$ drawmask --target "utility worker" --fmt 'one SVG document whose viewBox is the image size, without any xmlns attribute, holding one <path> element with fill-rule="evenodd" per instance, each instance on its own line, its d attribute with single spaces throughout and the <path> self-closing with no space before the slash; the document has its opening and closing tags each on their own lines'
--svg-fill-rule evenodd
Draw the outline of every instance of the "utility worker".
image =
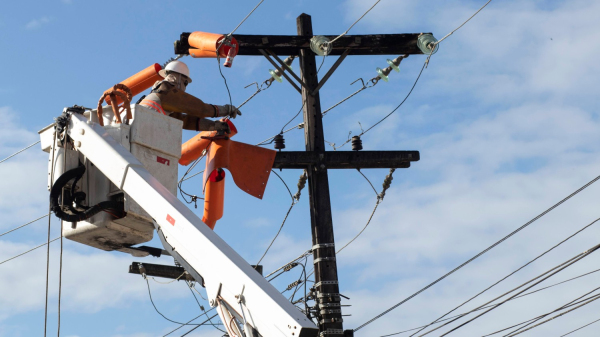
<svg viewBox="0 0 600 337">
<path fill-rule="evenodd" d="M 152 108 L 158 112 L 183 121 L 183 128 L 188 130 L 205 131 L 230 131 L 227 123 L 219 121 L 213 121 L 204 119 L 208 117 L 212 118 L 225 117 L 234 118 L 242 114 L 237 108 L 231 105 L 220 105 L 206 104 L 201 100 L 185 92 L 187 85 L 192 82 L 187 65 L 179 61 L 172 61 L 162 70 L 158 73 L 163 77 L 163 81 L 157 81 L 153 86 L 151 92 L 140 104 Z"/>
</svg>

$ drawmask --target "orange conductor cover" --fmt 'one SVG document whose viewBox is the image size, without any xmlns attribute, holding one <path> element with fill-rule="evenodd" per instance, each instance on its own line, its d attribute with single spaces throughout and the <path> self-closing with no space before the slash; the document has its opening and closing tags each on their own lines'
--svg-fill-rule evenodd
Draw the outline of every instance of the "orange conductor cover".
<svg viewBox="0 0 600 337">
<path fill-rule="evenodd" d="M 157 62 L 141 71 L 128 78 L 120 83 L 125 85 L 131 90 L 133 97 L 140 93 L 149 88 L 157 81 L 164 79 L 157 73 L 163 68 Z M 121 98 L 117 96 L 117 104 L 121 104 L 123 102 Z M 110 100 L 108 96 L 105 100 L 107 104 L 110 104 Z M 111 88 L 104 92 L 106 92 L 113 89 Z"/>
<path fill-rule="evenodd" d="M 213 137 L 216 135 L 216 131 L 202 131 L 182 145 L 181 157 L 179 160 L 179 164 L 186 166 L 201 156 L 203 151 L 208 148 L 211 142 L 211 139 L 204 139 L 201 137 Z M 232 137 L 237 134 L 237 130 L 233 123 L 228 119 L 226 121 L 229 126 L 231 133 L 227 136 Z"/>
<path fill-rule="evenodd" d="M 210 175 L 206 185 L 204 199 L 204 212 L 202 220 L 206 225 L 212 229 L 214 229 L 217 220 L 221 219 L 223 215 L 224 203 L 224 199 L 225 171 L 222 169 L 215 169 Z"/>
<path fill-rule="evenodd" d="M 218 34 L 202 32 L 192 32 L 188 38 L 188 42 L 191 47 L 189 51 L 190 56 L 197 58 L 216 58 L 217 55 L 216 51 L 225 36 L 222 34 Z M 228 54 L 231 47 L 223 43 L 219 51 L 219 56 L 223 58 L 227 57 Z M 238 54 L 239 49 L 239 45 L 237 41 L 234 37 L 231 37 L 231 44 L 236 46 L 232 57 Z"/>
</svg>

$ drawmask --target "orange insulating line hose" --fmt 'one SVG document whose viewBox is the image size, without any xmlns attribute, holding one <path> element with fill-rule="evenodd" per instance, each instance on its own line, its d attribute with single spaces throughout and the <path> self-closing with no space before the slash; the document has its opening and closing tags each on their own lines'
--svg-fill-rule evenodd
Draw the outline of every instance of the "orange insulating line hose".
<svg viewBox="0 0 600 337">
<path fill-rule="evenodd" d="M 160 64 L 156 63 L 141 71 L 128 78 L 120 83 L 125 85 L 130 88 L 133 97 L 140 93 L 149 88 L 157 81 L 164 79 L 158 73 L 162 68 Z M 117 104 L 121 104 L 123 102 L 121 98 L 117 96 Z M 109 105 L 111 102 L 108 96 L 105 101 Z M 106 89 L 105 93 L 113 89 L 111 88 L 107 90 Z"/>
<path fill-rule="evenodd" d="M 212 229 L 214 229 L 217 220 L 221 219 L 223 215 L 224 203 L 225 175 L 225 171 L 219 168 L 214 170 L 211 173 L 207 182 L 206 181 L 206 186 L 204 198 L 204 212 L 202 220 L 206 225 Z"/>
<path fill-rule="evenodd" d="M 191 48 L 189 50 L 189 55 L 195 58 L 217 58 L 217 48 L 225 37 L 223 34 L 218 34 L 202 32 L 192 32 L 188 38 L 188 42 Z M 224 59 L 228 54 L 231 47 L 223 43 L 219 51 L 219 56 Z M 230 43 L 236 46 L 232 56 L 233 57 L 239 53 L 239 44 L 235 38 L 231 37 Z"/>
<path fill-rule="evenodd" d="M 182 145 L 181 156 L 179 160 L 179 164 L 186 166 L 201 156 L 203 151 L 208 148 L 211 142 L 211 139 L 204 139 L 201 137 L 213 137 L 216 135 L 216 131 L 202 131 L 194 137 L 186 142 Z M 226 121 L 229 126 L 231 133 L 227 136 L 232 137 L 237 134 L 237 130 L 233 123 L 228 119 Z"/>
</svg>

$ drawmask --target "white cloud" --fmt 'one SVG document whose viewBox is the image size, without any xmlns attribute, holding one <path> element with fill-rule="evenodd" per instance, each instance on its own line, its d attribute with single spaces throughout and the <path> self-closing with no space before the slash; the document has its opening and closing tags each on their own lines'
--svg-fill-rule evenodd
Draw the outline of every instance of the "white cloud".
<svg viewBox="0 0 600 337">
<path fill-rule="evenodd" d="M 39 28 L 46 24 L 47 24 L 52 20 L 48 17 L 45 16 L 38 19 L 34 19 L 28 22 L 25 26 L 26 29 L 29 30 L 34 30 Z"/>
<path fill-rule="evenodd" d="M 368 229 L 338 257 L 343 293 L 352 298 L 345 327 L 355 327 L 436 279 L 523 224 L 599 174 L 599 151 L 596 146 L 600 132 L 599 114 L 593 98 L 599 84 L 597 63 L 593 58 L 599 47 L 586 41 L 596 40 L 600 25 L 593 17 L 600 4 L 574 1 L 548 9 L 532 4 L 509 2 L 493 3 L 471 22 L 443 43 L 413 95 L 400 111 L 363 138 L 363 143 L 371 149 L 397 149 L 400 144 L 408 143 L 421 152 L 421 160 L 406 171 L 398 170 L 391 188 Z M 377 336 L 422 325 L 462 302 L 598 217 L 594 206 L 600 195 L 600 186 L 591 185 L 588 189 L 454 275 L 405 304 L 358 333 L 370 336 Z M 415 27 L 425 27 L 439 38 L 472 14 L 478 5 L 441 2 L 437 5 L 414 2 L 382 2 L 361 24 L 389 32 L 415 31 Z M 550 310 L 594 288 L 600 275 L 594 275 L 506 306 L 458 331 L 456 335 L 480 335 Z M 600 228 L 596 225 L 484 296 L 490 298 L 596 244 Z M 340 247 L 362 229 L 374 205 L 366 203 L 363 207 L 336 211 L 336 240 Z M 581 309 L 579 313 L 535 330 L 532 335 L 548 335 L 567 332 L 594 319 L 598 304 Z M 379 105 L 358 111 L 344 118 L 341 129 L 356 129 L 356 119 L 368 127 L 394 108 L 381 98 Z M 548 281 L 544 286 L 593 269 L 599 258 L 592 256 Z M 364 1 L 348 1 L 347 18 L 356 18 L 366 10 Z M 421 61 L 412 56 L 403 65 L 405 71 L 413 73 Z M 430 7 L 428 16 L 415 16 L 425 6 Z M 484 301 L 479 299 L 458 311 L 465 311 Z M 377 86 L 379 97 L 386 97 L 386 87 Z M 396 95 L 400 101 L 408 90 L 403 89 Z M 593 329 L 580 334 L 587 337 L 595 334 Z"/>
</svg>

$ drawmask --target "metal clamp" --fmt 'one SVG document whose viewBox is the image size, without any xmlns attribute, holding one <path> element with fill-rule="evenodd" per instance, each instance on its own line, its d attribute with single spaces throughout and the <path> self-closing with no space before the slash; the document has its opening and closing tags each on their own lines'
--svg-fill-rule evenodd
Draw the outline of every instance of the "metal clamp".
<svg viewBox="0 0 600 337">
<path fill-rule="evenodd" d="M 322 257 L 315 259 L 313 262 L 313 264 L 316 264 L 323 261 L 334 261 L 337 259 L 334 257 Z"/>
<path fill-rule="evenodd" d="M 321 324 L 332 323 L 342 323 L 343 321 L 343 319 L 341 318 L 329 318 L 327 319 L 322 319 L 318 322 Z"/>
<path fill-rule="evenodd" d="M 326 335 L 342 335 L 342 337 L 344 332 L 343 329 L 328 329 L 326 330 L 321 332 L 319 336 L 322 337 Z"/>
<path fill-rule="evenodd" d="M 316 244 L 312 246 L 312 250 L 318 249 L 322 248 L 335 247 L 335 243 L 323 243 L 319 244 Z"/>
<path fill-rule="evenodd" d="M 320 308 L 335 307 L 341 307 L 341 304 L 339 303 L 320 303 L 318 304 Z"/>
<path fill-rule="evenodd" d="M 317 288 L 322 285 L 331 285 L 338 284 L 338 281 L 320 281 L 316 283 L 315 282 L 314 287 Z"/>
</svg>

